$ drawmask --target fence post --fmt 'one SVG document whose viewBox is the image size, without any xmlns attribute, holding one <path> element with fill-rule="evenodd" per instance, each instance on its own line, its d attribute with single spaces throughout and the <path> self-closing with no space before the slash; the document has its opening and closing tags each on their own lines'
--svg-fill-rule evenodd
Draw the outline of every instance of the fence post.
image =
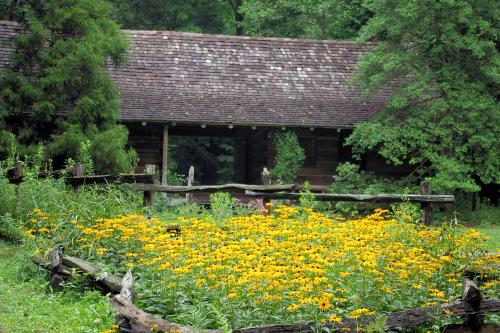
<svg viewBox="0 0 500 333">
<path fill-rule="evenodd" d="M 190 166 L 189 172 L 188 174 L 188 178 L 187 185 L 188 187 L 192 187 L 194 180 L 194 166 Z M 188 203 L 190 202 L 192 198 L 192 194 L 188 193 L 186 195 L 186 202 Z"/>
<path fill-rule="evenodd" d="M 432 207 L 431 203 L 425 202 L 421 203 L 422 213 L 422 221 L 424 225 L 429 226 L 430 226 L 432 217 Z M 420 194 L 425 195 L 430 195 L 431 193 L 431 186 L 430 182 L 422 181 L 420 185 Z"/>
<path fill-rule="evenodd" d="M 262 185 L 271 185 L 271 182 L 270 173 L 266 167 L 264 167 L 262 172 L 261 173 L 261 177 Z"/>
<path fill-rule="evenodd" d="M 263 167 L 263 169 L 261 173 L 261 177 L 262 185 L 271 185 L 272 183 L 271 176 L 270 178 L 270 173 L 266 167 Z M 267 207 L 266 204 L 271 200 L 264 199 L 266 198 L 262 198 L 262 207 L 259 209 L 261 209 L 265 212 Z"/>
<path fill-rule="evenodd" d="M 147 207 L 152 205 L 153 203 L 153 192 L 151 191 L 144 191 L 143 194 L 143 207 Z M 156 166 L 155 165 L 147 164 L 145 166 L 144 173 L 147 174 L 155 174 L 156 170 Z"/>
<path fill-rule="evenodd" d="M 76 163 L 73 168 L 72 171 L 73 178 L 74 177 L 83 177 L 84 175 L 84 165 L 81 163 Z M 79 192 L 80 185 L 73 185 L 73 191 L 77 193 Z"/>
<path fill-rule="evenodd" d="M 462 301 L 466 302 L 474 311 L 478 310 L 483 299 L 483 296 L 480 289 L 478 287 L 472 280 L 465 279 L 464 283 L 464 290 L 462 296 Z M 467 314 L 464 318 L 464 325 L 470 328 L 474 331 L 481 332 L 481 327 L 484 323 L 484 314 Z"/>
<path fill-rule="evenodd" d="M 20 161 L 16 161 L 14 164 L 14 177 L 16 180 L 16 187 L 15 191 L 16 197 L 16 208 L 15 213 L 16 211 L 16 217 L 19 218 L 20 209 L 21 193 L 21 182 L 23 175 L 23 163 Z"/>
</svg>

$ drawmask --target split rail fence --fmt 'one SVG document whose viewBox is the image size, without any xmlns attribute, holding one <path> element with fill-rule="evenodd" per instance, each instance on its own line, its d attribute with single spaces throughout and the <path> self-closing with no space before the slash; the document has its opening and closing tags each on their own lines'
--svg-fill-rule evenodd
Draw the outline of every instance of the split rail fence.
<svg viewBox="0 0 500 333">
<path fill-rule="evenodd" d="M 132 303 L 137 295 L 133 290 L 133 281 L 130 271 L 122 278 L 107 273 L 96 266 L 82 259 L 63 255 L 60 248 L 55 248 L 50 255 L 50 260 L 33 256 L 32 261 L 50 272 L 50 285 L 55 290 L 61 290 L 63 286 L 62 282 L 75 276 L 76 272 L 84 273 L 95 288 L 106 293 L 111 293 L 110 302 L 118 313 L 117 320 L 120 332 L 170 332 L 177 331 L 183 333 L 223 333 L 219 330 L 201 330 L 172 323 L 141 310 Z M 298 200 L 301 194 L 296 192 L 302 188 L 297 184 L 281 185 L 260 185 L 236 184 L 192 186 L 194 173 L 190 171 L 189 186 L 170 186 L 157 184 L 152 174 L 128 174 L 89 176 L 84 176 L 82 167 L 77 165 L 72 176 L 64 179 L 76 192 L 80 186 L 89 184 L 130 183 L 133 190 L 144 192 L 144 205 L 151 205 L 154 192 L 186 195 L 188 199 L 194 193 L 212 193 L 221 191 L 243 194 L 250 198 L 260 198 L 264 200 Z M 484 314 L 491 312 L 500 312 L 500 299 L 484 299 L 478 286 L 466 278 L 464 282 L 464 291 L 460 300 L 437 306 L 411 309 L 385 315 L 384 331 L 390 331 L 397 329 L 414 328 L 420 325 L 432 323 L 442 316 L 455 316 L 463 319 L 463 324 L 457 326 L 457 330 L 447 332 L 470 332 L 465 329 L 479 330 L 483 327 L 483 333 L 490 329 L 498 333 L 498 325 L 491 326 L 483 325 Z M 422 183 L 420 194 L 384 194 L 374 195 L 314 193 L 315 199 L 324 201 L 383 202 L 396 202 L 407 201 L 421 204 L 424 215 L 423 220 L 424 224 L 430 224 L 431 204 L 441 205 L 454 203 L 455 199 L 453 195 L 430 195 L 430 184 Z M 315 332 L 323 328 L 331 332 L 357 332 L 360 325 L 364 327 L 378 318 L 368 317 L 360 320 L 346 319 L 339 323 L 307 323 L 285 324 L 236 329 L 232 333 L 256 333 Z M 19 185 L 23 180 L 22 167 L 19 163 L 9 175 L 10 182 Z M 177 231 L 181 233 L 181 227 L 175 227 Z"/>
<path fill-rule="evenodd" d="M 239 184 L 209 185 L 192 185 L 194 181 L 194 170 L 192 166 L 189 171 L 188 186 L 160 185 L 154 174 L 155 166 L 146 166 L 146 173 L 140 174 L 121 174 L 84 176 L 82 164 L 77 164 L 72 171 L 72 176 L 65 177 L 65 182 L 72 186 L 76 193 L 81 185 L 96 184 L 128 183 L 133 190 L 143 192 L 143 206 L 147 207 L 153 205 L 153 196 L 155 192 L 179 195 L 184 195 L 187 202 L 196 202 L 194 195 L 206 195 L 217 192 L 227 192 L 240 198 L 249 199 L 259 199 L 265 202 L 271 200 L 299 200 L 301 193 L 297 192 L 304 188 L 303 185 L 295 184 L 276 185 L 270 184 L 266 168 L 262 173 L 262 180 L 265 185 Z M 426 226 L 431 224 L 433 205 L 438 206 L 453 204 L 456 198 L 452 195 L 432 195 L 430 184 L 422 181 L 419 194 L 379 194 L 375 195 L 355 194 L 317 193 L 312 194 L 316 200 L 334 202 L 344 201 L 351 202 L 378 203 L 408 202 L 420 204 L 422 211 L 422 221 Z M 17 195 L 19 198 L 19 185 L 23 180 L 22 164 L 18 162 L 10 173 L 9 179 L 11 183 L 17 184 Z M 312 186 L 311 190 L 318 192 L 328 189 L 323 186 Z M 203 201 L 197 200 L 202 203 L 208 203 L 207 200 Z"/>
</svg>

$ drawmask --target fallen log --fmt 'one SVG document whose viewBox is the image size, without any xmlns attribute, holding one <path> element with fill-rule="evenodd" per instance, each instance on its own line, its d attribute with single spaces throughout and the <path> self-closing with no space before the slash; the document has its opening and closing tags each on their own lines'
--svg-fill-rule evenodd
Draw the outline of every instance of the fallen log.
<svg viewBox="0 0 500 333">
<path fill-rule="evenodd" d="M 48 270 L 52 270 L 52 263 L 50 260 L 46 260 L 35 256 L 31 258 L 32 262 L 41 267 Z M 72 275 L 72 269 L 64 265 L 60 265 L 58 268 L 58 272 L 65 275 L 70 276 Z"/>
<path fill-rule="evenodd" d="M 114 275 L 108 273 L 84 260 L 75 257 L 67 256 L 62 256 L 62 264 L 68 267 L 77 269 L 84 273 L 88 274 L 95 282 L 107 288 L 111 292 L 115 294 L 120 293 L 122 286 L 122 280 L 118 277 Z"/>
<path fill-rule="evenodd" d="M 61 274 L 67 277 L 74 277 L 73 269 L 80 273 L 87 274 L 100 290 L 116 294 L 120 293 L 122 288 L 121 279 L 114 275 L 110 274 L 95 266 L 81 259 L 69 256 L 61 256 L 61 264 L 57 267 L 53 267 L 53 260 L 47 260 L 37 257 L 32 257 L 32 261 L 39 266 L 48 270 L 54 273 Z"/>
<path fill-rule="evenodd" d="M 120 294 L 110 297 L 110 303 L 120 316 L 127 318 L 130 322 L 131 332 L 167 332 L 190 333 L 195 333 L 194 329 L 188 327 L 184 327 L 170 322 L 143 311 L 138 308 L 129 300 L 124 296 Z M 212 331 L 217 333 L 220 331 Z"/>
<path fill-rule="evenodd" d="M 133 286 L 133 278 L 130 268 L 122 280 L 122 288 L 119 294 L 111 297 L 109 301 L 117 313 L 117 321 L 119 333 L 160 333 L 164 332 L 189 333 L 222 333 L 217 330 L 198 330 L 191 327 L 187 327 L 172 323 L 151 314 L 145 312 L 136 307 L 132 302 L 134 297 Z"/>
</svg>

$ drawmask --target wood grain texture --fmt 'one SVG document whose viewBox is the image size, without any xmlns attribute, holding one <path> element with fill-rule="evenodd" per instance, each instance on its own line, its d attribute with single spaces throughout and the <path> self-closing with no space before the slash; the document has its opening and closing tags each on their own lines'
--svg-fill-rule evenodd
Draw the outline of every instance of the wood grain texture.
<svg viewBox="0 0 500 333">
<path fill-rule="evenodd" d="M 260 185 L 238 184 L 212 185 L 190 186 L 176 186 L 148 184 L 131 184 L 131 188 L 137 191 L 147 191 L 169 193 L 197 193 L 204 192 L 202 193 L 223 191 L 230 192 L 236 192 L 243 193 L 248 190 L 253 191 L 267 192 L 284 191 L 290 191 L 295 188 L 295 184 L 285 185 Z"/>
<path fill-rule="evenodd" d="M 323 201 L 342 201 L 365 202 L 399 202 L 406 200 L 410 202 L 429 203 L 438 203 L 442 204 L 455 202 L 455 197 L 452 195 L 425 195 L 403 194 L 385 194 L 371 195 L 349 194 L 314 193 L 316 200 Z M 265 193 L 261 191 L 255 191 L 249 190 L 244 193 L 249 196 L 261 197 L 267 199 L 279 199 L 298 200 L 300 197 L 300 193 Z"/>
</svg>

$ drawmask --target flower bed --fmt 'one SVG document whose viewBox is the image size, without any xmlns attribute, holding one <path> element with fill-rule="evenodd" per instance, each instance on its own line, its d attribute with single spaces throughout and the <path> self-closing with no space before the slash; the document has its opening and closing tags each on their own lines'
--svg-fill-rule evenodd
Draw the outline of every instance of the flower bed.
<svg viewBox="0 0 500 333">
<path fill-rule="evenodd" d="M 169 223 L 139 215 L 128 215 L 115 218 L 90 221 L 71 221 L 75 234 L 79 234 L 74 251 L 121 272 L 131 267 L 137 279 L 138 294 L 142 297 L 137 301 L 145 310 L 159 314 L 172 321 L 204 328 L 237 328 L 284 322 L 321 321 L 338 321 L 343 317 L 358 318 L 369 315 L 421 306 L 428 306 L 458 298 L 463 288 L 461 283 L 464 270 L 471 265 L 481 265 L 487 262 L 498 262 L 500 257 L 487 257 L 481 250 L 485 236 L 473 230 L 462 233 L 448 226 L 431 228 L 392 218 L 385 210 L 377 210 L 372 214 L 360 219 L 331 218 L 311 210 L 279 205 L 267 215 L 258 214 L 231 218 L 218 222 L 210 218 L 179 218 L 180 231 L 168 227 Z M 57 227 L 48 214 L 36 210 L 32 217 L 33 226 L 27 232 L 41 242 L 49 242 L 57 236 Z M 494 280 L 481 287 L 493 294 L 498 283 Z"/>
</svg>

